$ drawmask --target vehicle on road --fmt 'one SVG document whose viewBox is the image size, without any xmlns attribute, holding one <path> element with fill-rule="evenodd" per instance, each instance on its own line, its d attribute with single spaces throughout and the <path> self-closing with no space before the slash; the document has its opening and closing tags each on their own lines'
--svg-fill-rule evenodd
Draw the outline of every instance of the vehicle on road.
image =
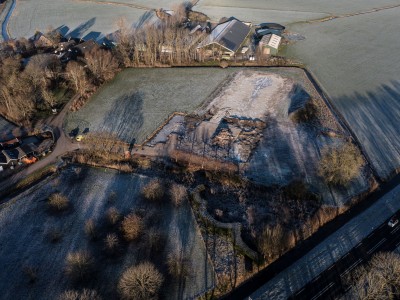
<svg viewBox="0 0 400 300">
<path fill-rule="evenodd" d="M 388 223 L 389 226 L 391 227 L 395 227 L 399 222 L 399 221 L 396 217 L 392 217 Z"/>
</svg>

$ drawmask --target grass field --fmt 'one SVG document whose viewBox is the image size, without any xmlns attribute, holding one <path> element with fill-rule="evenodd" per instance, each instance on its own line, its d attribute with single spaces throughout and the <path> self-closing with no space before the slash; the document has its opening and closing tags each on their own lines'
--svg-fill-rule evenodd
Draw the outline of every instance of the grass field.
<svg viewBox="0 0 400 300">
<path fill-rule="evenodd" d="M 51 180 L 0 206 L 0 225 L 2 229 L 0 233 L 0 263 L 2 267 L 0 274 L 0 288 L 3 299 L 58 299 L 58 295 L 73 286 L 64 273 L 65 259 L 68 252 L 83 249 L 90 251 L 97 265 L 94 277 L 85 285 L 89 288 L 96 289 L 104 299 L 119 299 L 116 289 L 117 282 L 122 272 L 129 267 L 149 258 L 162 270 L 159 264 L 167 254 L 181 245 L 182 249 L 189 261 L 190 269 L 195 270 L 184 279 L 173 281 L 166 279 L 162 292 L 166 299 L 187 299 L 201 293 L 213 284 L 213 271 L 208 262 L 202 238 L 187 202 L 177 210 L 169 202 L 162 204 L 155 209 L 154 205 L 146 204 L 139 195 L 141 186 L 148 182 L 149 178 L 130 174 L 120 174 L 109 170 L 69 167 L 57 178 Z M 121 254 L 114 258 L 107 257 L 104 253 L 104 237 L 107 232 L 114 231 L 120 236 L 118 228 L 106 226 L 105 213 L 112 206 L 116 207 L 123 216 L 135 209 L 140 209 L 148 215 L 153 210 L 156 214 L 148 224 L 139 240 L 126 245 L 121 242 Z M 48 196 L 56 191 L 62 193 L 68 197 L 71 203 L 69 211 L 59 214 L 49 212 L 46 201 Z M 159 231 L 166 237 L 163 249 L 154 254 L 146 244 L 148 226 Z M 89 218 L 93 219 L 101 231 L 98 239 L 91 241 L 84 232 L 84 224 Z M 34 269 L 37 276 L 35 283 L 29 283 L 29 278 L 23 271 L 27 268 Z M 52 242 L 50 234 L 56 230 L 61 234 L 60 241 Z M 80 170 L 78 178 L 76 170 Z"/>
<path fill-rule="evenodd" d="M 386 177 L 395 169 L 400 167 L 400 127 L 398 121 L 400 117 L 400 77 L 398 71 L 400 67 L 400 61 L 397 56 L 400 43 L 398 39 L 393 38 L 400 31 L 400 24 L 397 20 L 400 13 L 400 8 L 394 8 L 373 13 L 333 20 L 328 22 L 296 25 L 290 27 L 291 31 L 297 32 L 305 36 L 306 40 L 298 42 L 289 48 L 289 55 L 301 59 L 315 75 L 323 87 L 332 99 L 335 105 L 345 118 L 357 136 L 377 171 L 381 177 Z"/>
<path fill-rule="evenodd" d="M 129 23 L 140 23 L 153 17 L 154 13 L 147 10 L 139 9 L 132 7 L 118 5 L 98 4 L 94 2 L 84 2 L 69 0 L 58 0 L 54 1 L 48 0 L 39 0 L 35 1 L 25 0 L 19 0 L 10 21 L 9 26 L 10 33 L 12 37 L 30 37 L 38 30 L 44 31 L 50 27 L 55 28 L 65 26 L 63 32 L 68 32 L 74 37 L 84 37 L 89 34 L 95 38 L 108 33 L 113 32 L 117 29 L 114 23 L 121 17 L 126 18 Z"/>
<path fill-rule="evenodd" d="M 326 17 L 326 16 L 358 12 L 384 6 L 398 4 L 398 1 L 392 0 L 380 1 L 378 5 L 376 1 L 370 0 L 365 1 L 359 0 L 349 2 L 344 0 L 334 1 L 325 0 L 321 1 L 317 0 L 310 0 L 294 2 L 290 0 L 270 0 L 266 1 L 260 0 L 251 0 L 247 1 L 235 0 L 200 0 L 195 9 L 205 13 L 214 20 L 218 20 L 222 17 L 227 17 L 234 16 L 240 19 L 257 23 L 264 22 L 275 22 L 285 24 L 310 20 Z"/>
<path fill-rule="evenodd" d="M 68 115 L 65 128 L 68 133 L 77 126 L 82 130 L 88 127 L 90 131 L 98 131 L 102 130 L 115 133 L 122 139 L 129 143 L 133 142 L 140 143 L 158 127 L 173 111 L 192 112 L 202 104 L 205 100 L 232 71 L 218 68 L 198 68 L 168 69 L 128 69 L 122 72 L 111 82 L 100 89 L 80 111 Z"/>
</svg>

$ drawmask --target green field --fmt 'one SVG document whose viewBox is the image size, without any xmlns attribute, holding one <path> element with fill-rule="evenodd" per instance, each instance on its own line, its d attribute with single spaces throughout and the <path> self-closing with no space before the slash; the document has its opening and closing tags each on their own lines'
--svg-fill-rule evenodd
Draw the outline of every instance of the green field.
<svg viewBox="0 0 400 300">
<path fill-rule="evenodd" d="M 80 111 L 68 115 L 65 128 L 67 133 L 78 126 L 82 132 L 86 127 L 91 131 L 105 131 L 115 133 L 122 139 L 130 143 L 140 143 L 168 118 L 170 114 L 176 111 L 185 112 L 192 112 L 202 104 L 207 98 L 232 71 L 218 68 L 165 68 L 161 69 L 128 69 L 118 74 L 114 80 L 101 88 Z"/>
</svg>

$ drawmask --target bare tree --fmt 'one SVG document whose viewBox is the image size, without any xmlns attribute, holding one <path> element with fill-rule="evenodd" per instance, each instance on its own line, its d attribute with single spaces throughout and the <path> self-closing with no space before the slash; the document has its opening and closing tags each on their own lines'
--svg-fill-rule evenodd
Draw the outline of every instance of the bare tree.
<svg viewBox="0 0 400 300">
<path fill-rule="evenodd" d="M 133 299 L 137 300 L 152 299 L 157 299 L 159 291 L 164 280 L 163 276 L 156 268 L 151 262 L 145 262 L 133 267 L 128 269 L 123 273 L 121 277 L 118 285 L 118 289 L 123 299 Z"/>
<path fill-rule="evenodd" d="M 74 61 L 70 61 L 72 62 L 69 62 L 66 68 L 65 76 L 68 81 L 75 92 L 76 92 L 81 96 L 82 96 L 86 93 L 89 88 L 90 84 L 87 78 L 86 72 L 85 71 L 83 67 L 80 63 Z"/>
<path fill-rule="evenodd" d="M 113 78 L 116 73 L 118 69 L 118 63 L 117 61 L 110 51 L 108 51 L 101 49 L 96 48 L 91 51 L 85 55 L 84 60 L 94 79 L 94 84 L 100 84 Z"/>
<path fill-rule="evenodd" d="M 323 154 L 319 166 L 319 174 L 324 178 L 326 182 L 330 184 L 341 185 L 347 185 L 355 178 L 360 174 L 362 166 L 364 165 L 364 161 L 359 150 L 356 146 L 349 142 L 340 147 L 335 148 L 331 149 L 327 148 L 323 149 Z"/>
<path fill-rule="evenodd" d="M 356 269 L 348 279 L 348 282 L 353 286 L 352 295 L 354 299 L 363 299 L 367 300 L 384 299 L 398 299 L 400 296 L 400 255 L 393 252 L 383 252 L 375 254 L 367 266 L 362 266 Z"/>
</svg>

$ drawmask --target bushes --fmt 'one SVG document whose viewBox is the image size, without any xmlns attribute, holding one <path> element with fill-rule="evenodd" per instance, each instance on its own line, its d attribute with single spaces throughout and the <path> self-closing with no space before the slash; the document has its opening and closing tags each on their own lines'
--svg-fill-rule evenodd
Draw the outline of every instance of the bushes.
<svg viewBox="0 0 400 300">
<path fill-rule="evenodd" d="M 142 191 L 143 195 L 146 199 L 154 201 L 158 201 L 162 199 L 164 195 L 164 186 L 161 180 L 159 179 L 153 179 L 146 185 L 144 187 Z"/>
<path fill-rule="evenodd" d="M 179 278 L 184 277 L 189 275 L 188 260 L 183 254 L 181 251 L 176 251 L 171 253 L 170 253 L 167 258 L 168 271 L 170 275 L 174 277 L 175 278 Z"/>
<path fill-rule="evenodd" d="M 105 245 L 105 250 L 110 254 L 115 254 L 118 250 L 119 245 L 119 241 L 117 235 L 114 233 L 110 233 L 109 235 L 108 233 L 104 241 Z"/>
<path fill-rule="evenodd" d="M 279 224 L 275 226 L 266 226 L 263 231 L 261 235 L 258 239 L 258 246 L 259 250 L 263 255 L 267 259 L 272 259 L 280 256 L 288 247 L 291 242 L 287 233 L 283 227 Z"/>
<path fill-rule="evenodd" d="M 326 148 L 322 151 L 323 153 L 320 162 L 318 171 L 320 176 L 329 184 L 346 186 L 347 185 L 360 174 L 364 161 L 359 150 L 356 146 L 349 142 L 343 145 L 343 146 L 331 149 Z"/>
<path fill-rule="evenodd" d="M 120 218 L 120 214 L 118 210 L 114 207 L 110 207 L 107 211 L 106 213 L 106 217 L 107 221 L 110 225 L 116 225 Z"/>
<path fill-rule="evenodd" d="M 121 230 L 124 237 L 126 241 L 132 241 L 136 239 L 140 235 L 143 225 L 143 223 L 142 218 L 133 213 L 132 213 L 127 216 L 126 216 L 122 222 L 121 226 Z"/>
<path fill-rule="evenodd" d="M 92 257 L 89 252 L 80 250 L 81 251 L 72 252 L 68 253 L 66 260 L 66 268 L 65 270 L 68 277 L 74 281 L 81 281 L 85 280 L 89 278 L 93 271 L 94 265 L 94 261 Z"/>
<path fill-rule="evenodd" d="M 154 265 L 149 262 L 145 262 L 130 268 L 125 271 L 122 275 L 119 281 L 118 289 L 123 299 L 133 299 L 137 300 L 158 299 L 158 293 L 164 280 L 162 274 L 156 269 Z"/>
<path fill-rule="evenodd" d="M 83 289 L 81 292 L 73 290 L 68 290 L 59 296 L 58 300 L 100 300 L 102 299 L 98 293 L 94 290 L 87 289 Z"/>
<path fill-rule="evenodd" d="M 170 190 L 170 195 L 172 203 L 177 207 L 181 205 L 187 198 L 187 191 L 185 187 L 184 186 L 173 183 Z"/>
<path fill-rule="evenodd" d="M 60 212 L 65 210 L 68 209 L 69 205 L 69 201 L 67 197 L 59 193 L 54 193 L 56 194 L 52 194 L 48 199 L 48 204 L 51 209 L 55 211 Z"/>
</svg>

